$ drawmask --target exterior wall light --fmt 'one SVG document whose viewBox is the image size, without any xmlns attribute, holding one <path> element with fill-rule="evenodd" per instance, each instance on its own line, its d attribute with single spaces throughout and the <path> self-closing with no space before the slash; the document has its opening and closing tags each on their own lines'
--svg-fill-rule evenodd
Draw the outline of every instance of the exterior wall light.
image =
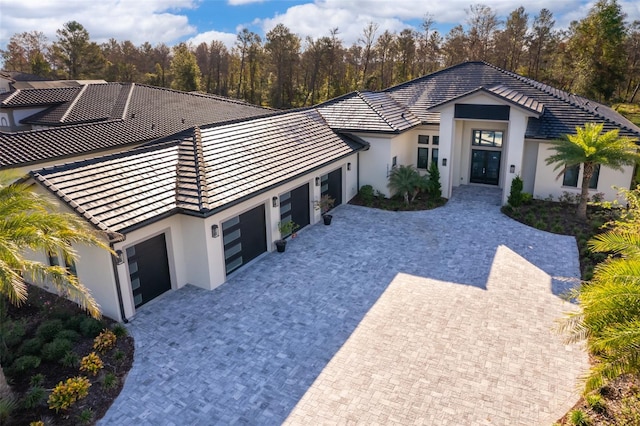
<svg viewBox="0 0 640 426">
<path fill-rule="evenodd" d="M 351 162 L 348 162 L 347 165 L 347 170 L 350 171 L 351 169 Z"/>
<path fill-rule="evenodd" d="M 448 159 L 444 158 L 442 160 L 442 166 L 446 166 L 447 164 L 447 160 Z"/>
<path fill-rule="evenodd" d="M 116 263 L 119 265 L 124 263 L 124 255 L 122 250 L 116 250 Z"/>
<path fill-rule="evenodd" d="M 315 180 L 315 186 L 320 186 L 320 177 L 316 177 Z"/>
<path fill-rule="evenodd" d="M 278 198 L 277 196 L 273 196 L 272 199 L 272 205 L 273 207 L 277 207 L 278 205 Z"/>
<path fill-rule="evenodd" d="M 511 164 L 513 165 L 510 165 L 510 172 L 511 174 L 515 173 L 515 165 Z"/>
<path fill-rule="evenodd" d="M 211 228 L 212 236 L 213 238 L 217 238 L 219 235 L 219 227 L 217 224 L 213 224 Z"/>
</svg>

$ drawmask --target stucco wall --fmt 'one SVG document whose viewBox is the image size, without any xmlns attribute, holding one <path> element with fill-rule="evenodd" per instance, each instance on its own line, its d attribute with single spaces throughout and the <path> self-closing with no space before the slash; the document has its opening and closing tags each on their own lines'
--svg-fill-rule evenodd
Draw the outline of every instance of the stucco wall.
<svg viewBox="0 0 640 426">
<path fill-rule="evenodd" d="M 544 199 L 550 195 L 556 198 L 562 195 L 564 191 L 574 194 L 579 194 L 583 170 L 581 168 L 578 178 L 578 187 L 572 187 L 562 186 L 562 176 L 556 180 L 557 175 L 561 169 L 554 170 L 554 165 L 546 165 L 546 159 L 555 152 L 550 149 L 552 145 L 542 142 L 538 146 L 537 167 L 535 184 L 533 194 L 535 198 Z M 605 200 L 612 201 L 617 198 L 617 191 L 612 186 L 629 188 L 633 173 L 633 166 L 624 166 L 622 172 L 611 169 L 603 166 L 600 170 L 597 189 L 589 189 L 590 194 L 603 193 Z"/>
<path fill-rule="evenodd" d="M 523 181 L 523 191 L 527 193 L 533 194 L 536 176 L 536 172 L 538 153 L 538 141 L 529 140 L 525 140 L 523 158 L 522 171 L 520 175 Z"/>
<path fill-rule="evenodd" d="M 368 134 L 358 134 L 358 136 L 369 142 L 370 148 L 366 151 L 360 152 L 360 186 L 367 185 L 371 185 L 375 191 L 379 191 L 389 197 L 389 191 L 387 186 L 388 180 L 388 174 L 391 169 L 392 150 L 391 147 L 391 136 L 384 135 L 376 136 Z"/>
</svg>

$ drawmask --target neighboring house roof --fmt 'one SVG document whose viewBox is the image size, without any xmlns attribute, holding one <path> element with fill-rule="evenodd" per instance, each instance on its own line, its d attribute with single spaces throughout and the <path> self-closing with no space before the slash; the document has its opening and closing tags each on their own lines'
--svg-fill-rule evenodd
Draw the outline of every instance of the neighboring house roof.
<svg viewBox="0 0 640 426">
<path fill-rule="evenodd" d="M 336 130 L 362 132 L 372 132 L 399 133 L 421 124 L 421 120 L 394 99 L 384 92 L 353 92 L 343 96 L 333 99 L 316 106 L 316 108 L 331 127 Z"/>
<path fill-rule="evenodd" d="M 49 81 L 50 79 L 36 75 L 32 74 L 15 71 L 0 71 L 0 76 L 13 81 L 14 82 L 21 82 L 42 81 Z"/>
<path fill-rule="evenodd" d="M 61 89 L 24 89 L 0 99 L 0 107 L 19 107 L 37 104 L 51 107 L 26 119 L 30 122 L 51 126 L 61 126 L 56 128 L 9 133 L 0 132 L 0 169 L 88 154 L 162 138 L 193 127 L 272 114 L 271 110 L 231 99 L 183 92 L 137 84 L 108 83 Z"/>
<path fill-rule="evenodd" d="M 437 123 L 440 116 L 429 109 L 458 96 L 483 88 L 512 101 L 516 99 L 525 100 L 533 105 L 533 100 L 545 108 L 539 119 L 530 119 L 526 135 L 531 138 L 554 139 L 566 134 L 575 133 L 575 126 L 583 126 L 585 122 L 604 122 L 606 131 L 619 127 L 621 135 L 635 137 L 640 136 L 640 128 L 605 105 L 560 90 L 528 78 L 498 68 L 484 62 L 466 62 L 402 84 L 386 90 L 389 95 L 405 106 L 425 123 Z"/>
<path fill-rule="evenodd" d="M 67 204 L 100 229 L 113 232 L 127 232 L 151 221 L 179 212 L 201 216 L 207 216 L 365 148 L 368 144 L 351 135 L 338 135 L 330 129 L 315 109 L 306 109 L 236 122 L 192 129 L 170 138 L 156 141 L 128 151 L 74 163 L 34 171 L 30 174 Z"/>
</svg>

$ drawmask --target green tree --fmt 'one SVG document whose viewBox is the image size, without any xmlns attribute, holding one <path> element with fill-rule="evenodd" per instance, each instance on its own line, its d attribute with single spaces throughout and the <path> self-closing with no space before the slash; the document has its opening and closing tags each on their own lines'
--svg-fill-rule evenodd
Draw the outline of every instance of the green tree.
<svg viewBox="0 0 640 426">
<path fill-rule="evenodd" d="M 583 176 L 581 184 L 581 195 L 577 210 L 578 217 L 584 220 L 586 216 L 587 205 L 589 198 L 589 183 L 595 170 L 596 165 L 602 165 L 617 170 L 622 170 L 622 165 L 631 165 L 640 160 L 638 148 L 633 139 L 619 136 L 619 129 L 612 130 L 602 134 L 604 124 L 586 123 L 584 127 L 576 127 L 576 135 L 566 135 L 562 138 L 551 142 L 552 148 L 556 153 L 546 159 L 547 165 L 556 164 L 554 170 L 561 169 L 557 178 L 563 175 L 568 168 L 582 165 L 583 171 Z"/>
<path fill-rule="evenodd" d="M 569 43 L 570 49 L 575 58 L 574 62 L 577 76 L 576 88 L 578 92 L 588 97 L 608 102 L 611 98 L 619 84 L 623 83 L 626 64 L 627 53 L 625 49 L 626 28 L 624 22 L 625 16 L 616 0 L 599 0 L 591 9 L 588 16 L 571 27 L 572 33 Z"/>
<path fill-rule="evenodd" d="M 391 170 L 388 185 L 392 192 L 402 195 L 406 205 L 408 205 L 415 200 L 415 198 L 425 186 L 426 180 L 420 176 L 419 173 L 413 166 L 407 165 L 402 165 Z"/>
<path fill-rule="evenodd" d="M 76 79 L 93 77 L 99 75 L 105 64 L 105 60 L 100 48 L 95 42 L 91 42 L 88 31 L 79 23 L 75 21 L 71 21 L 64 24 L 62 29 L 56 31 L 58 39 L 52 46 L 52 53 L 58 67 L 62 69 L 68 79 Z"/>
<path fill-rule="evenodd" d="M 0 50 L 0 54 L 4 62 L 4 69 L 11 71 L 18 71 L 38 75 L 43 77 L 48 75 L 50 71 L 50 65 L 44 56 L 49 53 L 49 43 L 44 33 L 37 31 L 32 31 L 13 35 L 9 40 L 6 50 Z"/>
<path fill-rule="evenodd" d="M 100 317 L 100 308 L 88 289 L 81 284 L 76 276 L 63 266 L 51 266 L 25 258 L 25 251 L 55 253 L 69 265 L 77 260 L 77 253 L 73 246 L 79 244 L 96 246 L 110 250 L 103 241 L 99 233 L 88 228 L 85 221 L 75 214 L 57 212 L 55 204 L 31 190 L 27 184 L 15 181 L 16 176 L 0 171 L 0 302 L 8 301 L 19 306 L 27 299 L 27 286 L 24 280 L 45 281 L 50 282 L 60 293 L 84 308 L 94 317 Z M 0 365 L 0 398 L 12 394 Z"/>
<path fill-rule="evenodd" d="M 184 91 L 199 91 L 201 74 L 196 58 L 189 48 L 186 43 L 181 43 L 173 47 L 174 56 L 171 61 L 170 69 L 173 79 L 171 84 L 171 88 Z"/>
<path fill-rule="evenodd" d="M 270 105 L 276 108 L 287 107 L 291 107 L 295 98 L 294 87 L 294 71 L 299 59 L 300 41 L 299 37 L 291 32 L 284 24 L 279 24 L 266 34 L 265 50 L 270 54 L 271 62 L 271 69 L 275 76 L 275 81 L 272 87 Z"/>
<path fill-rule="evenodd" d="M 583 285 L 576 294 L 582 311 L 569 315 L 560 328 L 570 332 L 570 340 L 575 342 L 586 339 L 590 352 L 595 355 L 597 361 L 592 367 L 586 381 L 585 391 L 589 392 L 597 389 L 622 374 L 640 374 L 640 186 L 633 191 L 625 191 L 629 207 L 622 219 L 614 223 L 612 229 L 593 238 L 589 243 L 589 248 L 594 252 L 615 254 L 595 268 L 592 281 Z"/>
</svg>

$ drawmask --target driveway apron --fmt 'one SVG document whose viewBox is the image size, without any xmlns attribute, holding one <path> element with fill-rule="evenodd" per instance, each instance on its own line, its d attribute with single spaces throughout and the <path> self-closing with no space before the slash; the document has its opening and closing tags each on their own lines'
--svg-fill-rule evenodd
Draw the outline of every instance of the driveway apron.
<svg viewBox="0 0 640 426">
<path fill-rule="evenodd" d="M 587 356 L 581 345 L 567 345 L 554 329 L 556 320 L 575 307 L 560 296 L 579 281 L 578 253 L 574 238 L 542 232 L 509 219 L 499 212 L 499 192 L 494 188 L 465 186 L 457 188 L 445 207 L 422 212 L 390 212 L 349 205 L 336 207 L 332 224 L 309 226 L 287 245 L 286 253 L 270 253 L 232 275 L 219 289 L 208 291 L 189 285 L 166 294 L 139 309 L 128 326 L 136 341 L 135 361 L 121 393 L 100 423 L 105 425 L 302 424 L 457 424 L 551 425 L 579 399 L 579 378 L 588 368 Z"/>
</svg>

